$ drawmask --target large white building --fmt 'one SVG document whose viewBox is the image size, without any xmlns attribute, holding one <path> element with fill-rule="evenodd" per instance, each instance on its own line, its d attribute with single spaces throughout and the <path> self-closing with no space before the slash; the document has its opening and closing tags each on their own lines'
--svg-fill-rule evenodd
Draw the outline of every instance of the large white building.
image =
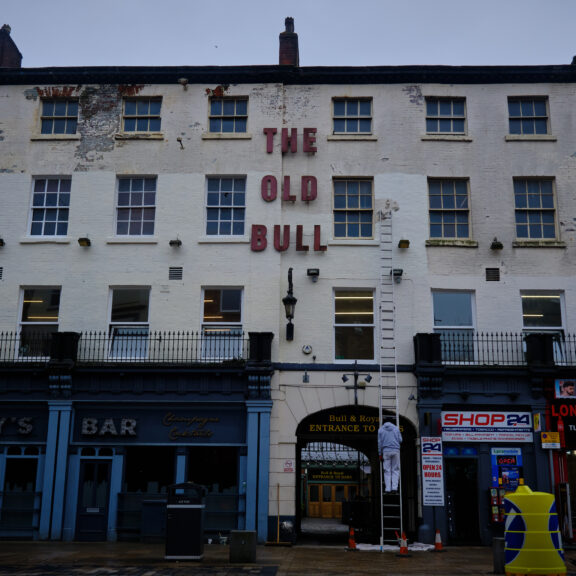
<svg viewBox="0 0 576 576">
<path fill-rule="evenodd" d="M 556 430 L 559 413 L 565 426 L 564 448 L 573 448 L 570 400 L 554 399 L 555 385 L 574 377 L 576 186 L 576 67 L 572 65 L 521 67 L 301 67 L 292 19 L 280 37 L 279 65 L 230 67 L 24 68 L 7 26 L 0 31 L 0 473 L 1 536 L 94 541 L 162 536 L 163 505 L 174 484 L 193 481 L 206 489 L 206 531 L 256 530 L 260 541 L 298 537 L 305 517 L 336 518 L 359 527 L 361 537 L 375 541 L 402 527 L 413 538 L 430 540 L 438 528 L 449 542 L 487 543 L 501 527 L 495 490 L 522 481 L 537 489 L 565 494 L 571 462 L 562 449 L 551 460 L 539 432 Z M 375 434 L 382 415 L 397 417 L 404 435 L 401 496 L 382 498 Z M 432 475 L 425 469 L 430 445 L 441 463 Z M 285 297 L 296 298 L 294 317 L 286 320 Z M 333 458 L 344 447 L 359 453 L 355 458 Z"/>
</svg>

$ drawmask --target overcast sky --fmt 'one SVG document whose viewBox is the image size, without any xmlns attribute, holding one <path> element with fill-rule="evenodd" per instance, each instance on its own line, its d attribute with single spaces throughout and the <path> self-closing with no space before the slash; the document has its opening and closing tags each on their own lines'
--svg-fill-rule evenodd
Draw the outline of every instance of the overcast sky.
<svg viewBox="0 0 576 576">
<path fill-rule="evenodd" d="M 284 19 L 293 16 L 299 40 L 301 66 L 347 66 L 432 64 L 455 65 L 510 65 L 569 64 L 576 53 L 576 0 L 107 0 L 0 0 L 1 23 L 11 25 L 13 38 L 22 53 L 24 67 L 79 66 L 274 65 L 278 63 L 278 34 L 284 30 Z"/>
</svg>

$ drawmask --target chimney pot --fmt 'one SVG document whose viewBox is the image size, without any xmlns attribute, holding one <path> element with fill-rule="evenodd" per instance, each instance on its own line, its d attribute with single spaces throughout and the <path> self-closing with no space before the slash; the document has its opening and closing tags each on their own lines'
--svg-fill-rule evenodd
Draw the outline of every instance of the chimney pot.
<svg viewBox="0 0 576 576">
<path fill-rule="evenodd" d="M 10 35 L 11 33 L 11 28 L 8 24 L 4 24 L 0 29 L 0 68 L 21 68 L 22 55 Z"/>
<path fill-rule="evenodd" d="M 289 66 L 299 66 L 299 57 L 298 36 L 294 31 L 294 19 L 288 16 L 285 20 L 285 31 L 281 32 L 279 36 L 279 40 L 280 44 L 279 49 L 279 64 Z"/>
</svg>

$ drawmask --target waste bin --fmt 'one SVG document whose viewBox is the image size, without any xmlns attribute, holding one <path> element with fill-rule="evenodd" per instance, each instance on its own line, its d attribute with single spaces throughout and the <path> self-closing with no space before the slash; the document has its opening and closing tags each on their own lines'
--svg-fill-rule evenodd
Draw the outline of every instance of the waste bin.
<svg viewBox="0 0 576 576">
<path fill-rule="evenodd" d="M 204 555 L 204 541 L 203 518 L 205 505 L 203 501 L 205 492 L 203 486 L 190 482 L 186 482 L 169 486 L 166 510 L 166 531 L 165 560 L 202 560 Z"/>
</svg>

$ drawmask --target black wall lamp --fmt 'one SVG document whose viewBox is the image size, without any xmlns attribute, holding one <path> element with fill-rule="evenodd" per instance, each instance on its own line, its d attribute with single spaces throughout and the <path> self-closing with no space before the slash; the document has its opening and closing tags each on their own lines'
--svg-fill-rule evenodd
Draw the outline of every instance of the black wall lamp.
<svg viewBox="0 0 576 576">
<path fill-rule="evenodd" d="M 81 237 L 79 238 L 78 239 L 78 244 L 83 247 L 89 247 L 91 246 L 91 242 L 89 238 L 87 237 Z"/>
<path fill-rule="evenodd" d="M 358 406 L 358 398 L 357 393 L 359 388 L 364 389 L 367 383 L 370 383 L 372 379 L 371 375 L 367 373 L 364 374 L 357 371 L 357 361 L 355 361 L 354 366 L 354 373 L 344 374 L 342 377 L 342 381 L 345 383 L 349 381 L 349 376 L 352 376 L 354 380 L 354 384 L 346 387 L 346 389 L 354 389 L 354 404 Z M 359 383 L 359 377 L 361 376 L 365 377 L 363 381 Z"/>
<path fill-rule="evenodd" d="M 495 236 L 491 244 L 490 249 L 494 251 L 495 250 L 502 250 L 503 248 L 503 243 L 499 241 Z"/>
<path fill-rule="evenodd" d="M 169 241 L 169 245 L 172 247 L 179 247 L 182 245 L 182 241 L 178 238 L 177 238 Z"/>
<path fill-rule="evenodd" d="M 0 247 L 1 247 L 5 246 L 5 242 L 3 238 L 0 238 Z"/>
<path fill-rule="evenodd" d="M 392 269 L 390 272 L 391 276 L 392 276 L 395 283 L 400 283 L 402 280 L 403 273 L 403 269 Z"/>
<path fill-rule="evenodd" d="M 295 307 L 297 300 L 293 295 L 292 268 L 289 268 L 288 273 L 288 283 L 289 285 L 287 294 L 282 300 L 283 304 L 285 308 L 286 317 L 288 321 L 286 328 L 286 341 L 292 341 L 294 337 L 294 325 L 291 323 L 294 317 Z"/>
</svg>

